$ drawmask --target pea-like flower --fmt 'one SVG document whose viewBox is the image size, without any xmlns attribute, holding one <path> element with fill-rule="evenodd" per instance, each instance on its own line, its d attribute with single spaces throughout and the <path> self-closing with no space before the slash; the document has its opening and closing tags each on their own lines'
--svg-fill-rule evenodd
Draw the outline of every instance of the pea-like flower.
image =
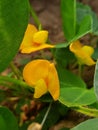
<svg viewBox="0 0 98 130">
<path fill-rule="evenodd" d="M 29 53 L 33 52 L 46 48 L 52 48 L 55 46 L 53 45 L 47 44 L 46 42 L 48 38 L 48 31 L 43 30 L 39 31 L 37 29 L 34 25 L 28 24 L 28 27 L 27 28 L 22 42 L 20 48 L 21 53 Z"/>
<path fill-rule="evenodd" d="M 59 82 L 58 75 L 56 69 L 54 65 L 54 63 L 50 63 L 48 60 L 44 60 L 38 59 L 39 60 L 34 60 L 30 62 L 24 67 L 23 71 L 23 75 L 24 79 L 27 83 L 29 85 L 33 87 L 34 87 L 35 91 L 34 92 L 34 98 L 39 98 L 43 95 L 48 92 L 50 93 L 54 100 L 57 100 L 59 97 Z"/>
<path fill-rule="evenodd" d="M 76 42 L 71 43 L 69 49 L 70 47 L 70 51 L 74 53 L 78 61 L 78 62 L 80 65 L 85 64 L 89 66 L 96 64 L 95 63 L 95 62 L 91 57 L 94 51 L 94 49 L 90 46 L 84 45 L 79 42 L 81 41 L 76 40 L 78 41 L 74 41 Z"/>
</svg>

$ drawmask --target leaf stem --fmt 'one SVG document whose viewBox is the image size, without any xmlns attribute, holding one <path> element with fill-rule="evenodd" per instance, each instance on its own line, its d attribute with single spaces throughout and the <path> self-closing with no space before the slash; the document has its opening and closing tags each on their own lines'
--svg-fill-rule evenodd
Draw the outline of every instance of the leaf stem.
<svg viewBox="0 0 98 130">
<path fill-rule="evenodd" d="M 21 73 L 17 67 L 15 66 L 13 62 L 11 62 L 10 65 L 11 68 L 14 73 L 18 79 L 23 80 Z"/>
<path fill-rule="evenodd" d="M 30 11 L 34 21 L 36 24 L 40 29 L 41 31 L 42 27 L 41 23 L 36 13 L 33 8 L 33 6 L 32 8 L 29 1 L 29 5 Z"/>
<path fill-rule="evenodd" d="M 89 108 L 87 107 L 80 106 L 78 107 L 77 107 L 72 108 L 76 111 L 89 116 L 92 117 L 98 117 L 98 110 L 96 109 Z"/>
<path fill-rule="evenodd" d="M 29 88 L 31 86 L 29 86 L 23 81 L 13 78 L 6 76 L 0 76 L 0 83 L 2 84 L 4 82 L 8 82 L 13 83 L 17 85 L 21 86 L 25 88 Z"/>
</svg>

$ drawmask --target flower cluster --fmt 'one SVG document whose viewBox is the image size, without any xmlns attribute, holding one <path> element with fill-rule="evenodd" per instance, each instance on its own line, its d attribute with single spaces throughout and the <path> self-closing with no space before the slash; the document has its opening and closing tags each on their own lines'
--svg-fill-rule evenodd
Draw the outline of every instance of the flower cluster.
<svg viewBox="0 0 98 130">
<path fill-rule="evenodd" d="M 54 65 L 54 63 L 50 63 L 48 60 L 44 60 L 38 59 L 40 60 L 34 60 L 28 63 L 24 68 L 23 73 L 23 77 L 24 79 L 27 83 L 29 85 L 35 89 L 34 96 L 34 98 L 39 98 L 43 95 L 48 92 L 50 93 L 54 100 L 57 100 L 59 97 L 59 81 L 56 69 Z M 29 53 L 33 52 L 46 48 L 52 48 L 55 46 L 46 43 L 48 36 L 48 31 L 43 30 L 39 31 L 38 31 L 34 25 L 29 24 L 26 31 L 21 45 L 20 48 L 21 53 Z"/>
<path fill-rule="evenodd" d="M 54 100 L 58 100 L 60 93 L 60 87 L 58 75 L 55 67 L 54 63 L 52 63 L 47 60 L 37 59 L 39 60 L 34 60 L 28 63 L 24 68 L 23 73 L 23 77 L 24 79 L 27 83 L 29 85 L 35 89 L 34 94 L 34 98 L 39 98 L 48 92 L 49 92 L 51 96 L 52 96 Z M 53 48 L 56 46 L 47 43 L 48 35 L 48 31 L 44 30 L 38 31 L 36 27 L 34 25 L 28 24 L 27 30 L 26 31 L 21 45 L 20 48 L 21 53 L 29 53 L 33 52 L 38 51 L 45 48 Z M 94 65 L 95 63 L 95 62 L 91 57 L 92 53 L 93 55 L 94 50 L 92 47 L 81 44 L 78 40 L 70 44 L 69 49 L 70 47 L 70 51 L 74 53 L 77 59 L 79 65 L 81 65 L 85 64 L 89 66 Z"/>
</svg>

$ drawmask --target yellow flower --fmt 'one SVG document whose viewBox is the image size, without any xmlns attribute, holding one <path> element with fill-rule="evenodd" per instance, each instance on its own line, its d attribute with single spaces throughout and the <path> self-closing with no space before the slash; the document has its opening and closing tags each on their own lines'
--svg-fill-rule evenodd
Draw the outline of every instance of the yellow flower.
<svg viewBox="0 0 98 130">
<path fill-rule="evenodd" d="M 71 52 L 73 52 L 78 60 L 78 62 L 80 65 L 85 64 L 89 66 L 96 64 L 95 63 L 93 59 L 91 57 L 92 53 L 93 55 L 94 49 L 91 47 L 86 45 L 82 45 L 80 42 L 80 40 L 79 42 L 78 40 L 70 44 L 70 48 L 69 46 Z"/>
<path fill-rule="evenodd" d="M 29 85 L 35 88 L 34 97 L 35 98 L 39 98 L 43 95 L 48 92 L 50 93 L 54 100 L 57 100 L 59 97 L 59 81 L 57 72 L 53 63 L 51 63 L 48 61 L 47 60 L 43 60 L 39 59 L 40 60 L 34 60 L 30 62 L 24 67 L 23 74 L 24 79 L 27 83 Z"/>
<path fill-rule="evenodd" d="M 46 43 L 48 36 L 48 31 L 42 30 L 43 31 L 38 31 L 34 25 L 28 24 L 27 30 L 26 31 L 22 42 L 20 48 L 21 53 L 29 53 L 33 52 L 46 48 L 52 48 L 55 46 Z"/>
</svg>

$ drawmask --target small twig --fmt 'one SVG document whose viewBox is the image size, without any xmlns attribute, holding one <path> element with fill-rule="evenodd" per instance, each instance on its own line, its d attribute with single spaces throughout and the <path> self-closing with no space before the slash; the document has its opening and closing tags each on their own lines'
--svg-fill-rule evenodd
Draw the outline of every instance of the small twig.
<svg viewBox="0 0 98 130">
<path fill-rule="evenodd" d="M 41 126 L 43 126 L 45 122 L 50 110 L 52 105 L 52 103 L 50 103 L 48 109 L 47 110 L 41 123 Z"/>
</svg>

